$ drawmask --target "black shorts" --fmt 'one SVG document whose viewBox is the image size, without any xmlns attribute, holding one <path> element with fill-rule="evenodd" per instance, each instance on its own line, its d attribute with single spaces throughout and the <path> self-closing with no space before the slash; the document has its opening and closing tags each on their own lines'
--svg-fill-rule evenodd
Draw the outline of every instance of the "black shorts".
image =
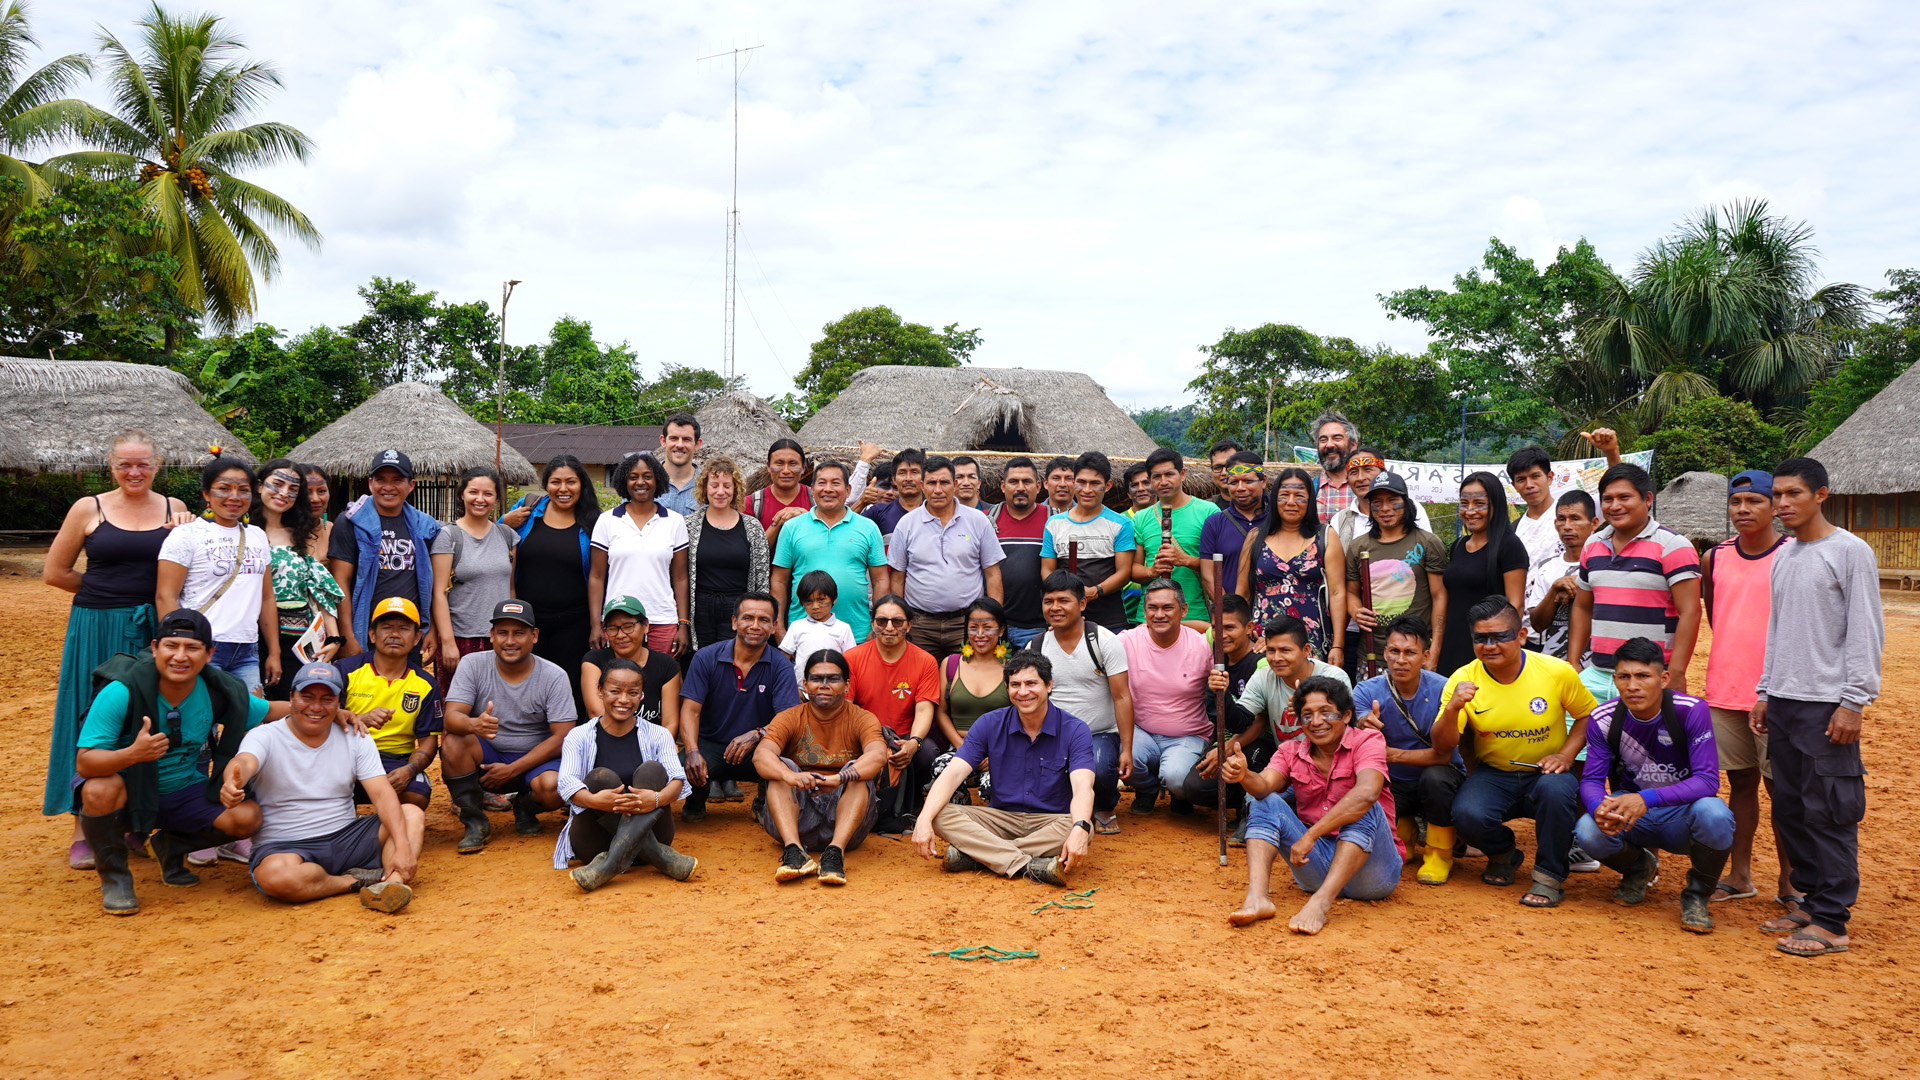
<svg viewBox="0 0 1920 1080">
<path fill-rule="evenodd" d="M 383 854 L 379 834 L 381 823 L 378 815 L 363 815 L 329 836 L 307 840 L 294 840 L 254 844 L 250 860 L 250 872 L 258 867 L 264 859 L 272 855 L 289 853 L 301 856 L 303 860 L 317 864 L 329 875 L 338 875 L 355 868 L 375 868 L 383 866 Z"/>
<path fill-rule="evenodd" d="M 424 773 L 415 775 L 404 792 L 416 794 L 431 800 L 431 786 L 426 775 Z M 392 755 L 382 752 L 379 757 L 384 768 L 391 771 L 408 764 L 410 757 L 400 755 Z M 360 805 L 369 805 L 370 802 L 361 783 L 356 781 L 354 787 L 354 802 Z"/>
</svg>

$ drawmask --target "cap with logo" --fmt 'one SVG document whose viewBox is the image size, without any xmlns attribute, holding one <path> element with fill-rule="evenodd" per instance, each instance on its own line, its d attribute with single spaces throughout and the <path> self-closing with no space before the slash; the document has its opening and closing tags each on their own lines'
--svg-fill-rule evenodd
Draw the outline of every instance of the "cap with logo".
<svg viewBox="0 0 1920 1080">
<path fill-rule="evenodd" d="M 332 664 L 323 662 L 313 662 L 302 666 L 293 676 L 291 687 L 294 692 L 313 685 L 325 685 L 337 696 L 344 691 L 344 680 L 337 669 Z"/>
<path fill-rule="evenodd" d="M 1756 494 L 1771 498 L 1773 494 L 1773 477 L 1770 473 L 1760 470 L 1748 470 L 1735 474 L 1729 481 L 1729 495 L 1744 493 Z"/>
<path fill-rule="evenodd" d="M 1410 498 L 1409 490 L 1404 477 L 1397 473 L 1390 471 L 1374 478 L 1367 492 L 1367 498 L 1384 491 L 1394 493 L 1406 498 Z"/>
<path fill-rule="evenodd" d="M 213 643 L 213 634 L 209 620 L 199 611 L 188 608 L 179 608 L 158 619 L 155 638 L 185 638 L 198 641 L 210 647 Z"/>
<path fill-rule="evenodd" d="M 371 477 L 384 468 L 393 468 L 409 479 L 414 478 L 414 470 L 408 455 L 397 449 L 385 449 L 375 455 L 368 469 L 368 476 Z"/>
<path fill-rule="evenodd" d="M 504 620 L 517 621 L 531 628 L 537 628 L 535 617 L 530 605 L 525 600 L 509 599 L 498 602 L 495 607 L 490 622 L 497 623 Z"/>
<path fill-rule="evenodd" d="M 403 597 L 392 596 L 378 602 L 372 610 L 369 624 L 376 623 L 384 616 L 397 615 L 405 617 L 417 626 L 421 623 L 417 607 L 413 602 Z"/>
<path fill-rule="evenodd" d="M 616 613 L 624 613 L 634 617 L 643 623 L 650 621 L 641 602 L 635 597 L 628 595 L 622 595 L 609 600 L 605 606 L 603 613 L 603 620 Z"/>
</svg>

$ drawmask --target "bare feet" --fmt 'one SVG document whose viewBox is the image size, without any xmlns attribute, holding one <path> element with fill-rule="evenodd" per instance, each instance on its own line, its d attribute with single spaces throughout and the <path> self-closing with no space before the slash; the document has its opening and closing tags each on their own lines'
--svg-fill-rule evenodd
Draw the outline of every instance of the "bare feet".
<svg viewBox="0 0 1920 1080">
<path fill-rule="evenodd" d="M 1274 918 L 1277 912 L 1269 897 L 1262 896 L 1256 899 L 1250 897 L 1239 910 L 1229 915 L 1230 924 L 1237 927 L 1247 926 L 1256 922 Z"/>
<path fill-rule="evenodd" d="M 1328 905 L 1315 896 L 1289 921 L 1289 930 L 1304 935 L 1315 935 L 1324 928 L 1328 915 Z"/>
</svg>

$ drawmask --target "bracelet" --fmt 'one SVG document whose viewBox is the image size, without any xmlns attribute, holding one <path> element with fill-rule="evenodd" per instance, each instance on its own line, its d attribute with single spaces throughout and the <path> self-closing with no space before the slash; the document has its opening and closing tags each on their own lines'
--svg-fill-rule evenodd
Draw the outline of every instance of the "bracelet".
<svg viewBox="0 0 1920 1080">
<path fill-rule="evenodd" d="M 678 619 L 678 625 L 690 627 L 691 625 L 691 620 L 684 618 Z"/>
<path fill-rule="evenodd" d="M 840 770 L 838 775 L 840 780 L 845 783 L 852 783 L 861 779 L 859 772 L 855 764 L 850 762 Z"/>
</svg>

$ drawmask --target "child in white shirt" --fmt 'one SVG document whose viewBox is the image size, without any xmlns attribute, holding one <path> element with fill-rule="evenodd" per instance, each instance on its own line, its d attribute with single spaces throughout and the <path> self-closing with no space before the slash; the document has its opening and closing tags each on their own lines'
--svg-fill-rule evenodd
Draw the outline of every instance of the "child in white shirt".
<svg viewBox="0 0 1920 1080">
<path fill-rule="evenodd" d="M 828 572 L 816 570 L 803 575 L 797 586 L 798 594 L 807 618 L 790 626 L 778 646 L 793 660 L 797 680 L 804 685 L 805 659 L 820 649 L 832 649 L 845 653 L 856 645 L 850 625 L 836 617 L 833 612 L 838 592 L 837 583 Z"/>
</svg>

